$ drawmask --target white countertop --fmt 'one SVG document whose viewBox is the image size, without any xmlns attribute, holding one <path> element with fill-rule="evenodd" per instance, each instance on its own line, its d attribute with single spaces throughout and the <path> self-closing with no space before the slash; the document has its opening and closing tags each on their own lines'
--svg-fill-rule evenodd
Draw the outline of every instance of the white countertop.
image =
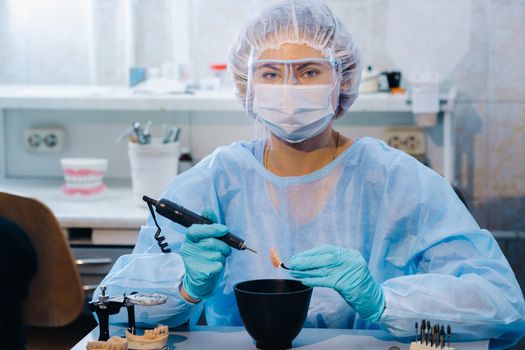
<svg viewBox="0 0 525 350">
<path fill-rule="evenodd" d="M 52 86 L 40 85 L 0 85 L 0 109 L 56 109 L 79 110 L 142 110 L 175 111 L 243 111 L 242 106 L 235 96 L 233 90 L 205 91 L 198 91 L 192 94 L 139 94 L 128 88 L 115 86 L 76 86 L 56 85 Z M 407 94 L 373 93 L 362 93 L 352 107 L 351 112 L 411 112 L 410 100 Z M 442 103 L 446 102 L 447 96 L 443 95 Z"/>
<path fill-rule="evenodd" d="M 108 186 L 107 192 L 99 199 L 85 200 L 69 198 L 61 192 L 61 181 L 20 180 L 0 179 L 0 191 L 20 194 L 38 199 L 45 203 L 54 213 L 63 228 L 93 228 L 116 229 L 139 229 L 145 222 L 149 212 L 146 206 L 140 206 L 138 201 L 133 195 L 131 187 L 123 186 Z"/>
</svg>

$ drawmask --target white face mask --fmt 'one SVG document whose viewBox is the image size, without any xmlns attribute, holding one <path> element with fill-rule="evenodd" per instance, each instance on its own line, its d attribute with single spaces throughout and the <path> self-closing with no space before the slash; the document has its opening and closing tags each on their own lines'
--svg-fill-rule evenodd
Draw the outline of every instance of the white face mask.
<svg viewBox="0 0 525 350">
<path fill-rule="evenodd" d="M 298 143 L 311 138 L 321 133 L 329 124 L 335 114 L 334 107 L 332 101 L 334 94 L 334 88 L 332 84 L 312 85 L 270 84 L 254 84 L 254 92 L 253 111 L 268 129 L 278 137 L 291 143 Z"/>
</svg>

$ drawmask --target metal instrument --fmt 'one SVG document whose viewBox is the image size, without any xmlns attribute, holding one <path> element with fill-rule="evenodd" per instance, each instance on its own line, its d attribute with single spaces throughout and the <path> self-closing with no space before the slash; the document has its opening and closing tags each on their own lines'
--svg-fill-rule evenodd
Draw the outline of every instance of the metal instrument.
<svg viewBox="0 0 525 350">
<path fill-rule="evenodd" d="M 134 307 L 136 305 L 150 306 L 164 304 L 167 300 L 166 296 L 158 294 L 140 294 L 136 292 L 133 292 L 129 295 L 116 296 L 110 297 L 105 295 L 106 287 L 102 285 L 101 289 L 102 293 L 97 300 L 89 301 L 89 310 L 96 313 L 99 321 L 99 341 L 106 341 L 110 338 L 109 331 L 109 316 L 119 313 L 121 308 L 124 307 L 127 309 L 128 317 L 128 331 L 133 334 L 136 334 L 135 312 Z"/>
</svg>

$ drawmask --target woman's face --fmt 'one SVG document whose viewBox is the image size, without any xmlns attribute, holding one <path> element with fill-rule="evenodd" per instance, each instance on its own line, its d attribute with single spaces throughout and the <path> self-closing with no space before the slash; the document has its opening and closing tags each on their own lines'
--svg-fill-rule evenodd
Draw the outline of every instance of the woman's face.
<svg viewBox="0 0 525 350">
<path fill-rule="evenodd" d="M 307 85 L 330 84 L 334 81 L 334 70 L 329 61 L 327 61 L 321 52 L 306 45 L 290 44 L 287 43 L 282 45 L 279 49 L 270 49 L 263 52 L 259 57 L 253 67 L 253 82 L 263 84 L 288 84 Z"/>
</svg>

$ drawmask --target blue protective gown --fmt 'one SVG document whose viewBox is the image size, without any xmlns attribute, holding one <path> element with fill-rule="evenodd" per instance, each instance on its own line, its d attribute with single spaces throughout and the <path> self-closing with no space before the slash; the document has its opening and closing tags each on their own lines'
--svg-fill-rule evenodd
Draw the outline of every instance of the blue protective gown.
<svg viewBox="0 0 525 350">
<path fill-rule="evenodd" d="M 379 324 L 370 324 L 360 318 L 333 289 L 315 287 L 305 327 L 356 328 L 384 328 L 396 336 L 411 336 L 414 332 L 414 323 L 422 319 L 451 324 L 456 340 L 494 338 L 493 349 L 514 343 L 525 333 L 525 309 L 523 295 L 512 271 L 495 240 L 489 232 L 480 228 L 445 179 L 413 158 L 372 138 L 355 139 L 355 143 L 324 168 L 304 176 L 279 177 L 265 169 L 261 161 L 265 141 L 238 142 L 218 149 L 191 169 L 175 177 L 161 196 L 199 213 L 207 207 L 212 208 L 220 222 L 258 251 L 258 255 L 245 251 L 234 251 L 227 260 L 224 277 L 212 297 L 196 305 L 184 301 L 177 290 L 184 272 L 184 265 L 178 253 L 184 237 L 185 228 L 157 215 L 162 231 L 173 252 L 168 254 L 161 253 L 154 236 L 156 229 L 151 217 L 142 229 L 133 254 L 121 257 L 101 284 L 107 286 L 109 296 L 133 291 L 162 293 L 168 296 L 167 304 L 151 307 L 137 307 L 138 323 L 153 325 L 160 323 L 176 326 L 190 319 L 195 321 L 204 306 L 208 325 L 242 325 L 232 288 L 235 283 L 249 279 L 272 278 L 290 278 L 286 270 L 272 268 L 268 254 L 270 247 L 276 247 L 285 263 L 295 254 L 325 244 L 339 246 L 359 251 L 367 262 L 371 273 L 384 290 L 386 307 Z M 126 322 L 126 312 L 111 317 L 110 322 Z"/>
</svg>

